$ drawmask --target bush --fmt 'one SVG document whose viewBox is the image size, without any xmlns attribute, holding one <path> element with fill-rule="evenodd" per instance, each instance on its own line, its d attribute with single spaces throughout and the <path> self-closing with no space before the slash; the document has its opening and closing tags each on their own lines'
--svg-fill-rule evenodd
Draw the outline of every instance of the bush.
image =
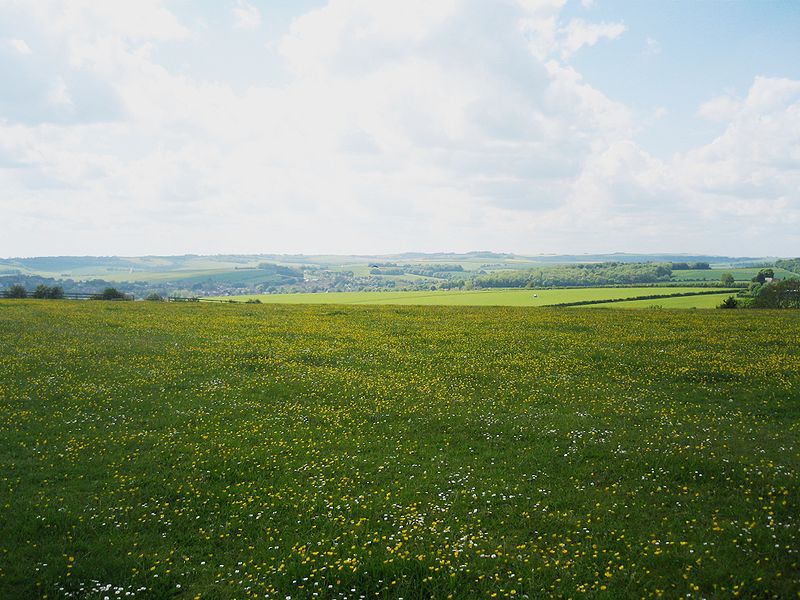
<svg viewBox="0 0 800 600">
<path fill-rule="evenodd" d="M 160 294 L 153 292 L 148 295 L 145 299 L 145 300 L 149 301 L 160 302 L 164 301 L 164 299 Z"/>
<path fill-rule="evenodd" d="M 12 286 L 4 293 L 5 297 L 10 298 L 27 298 L 27 292 L 24 286 L 17 284 Z"/>
<path fill-rule="evenodd" d="M 730 296 L 723 301 L 717 308 L 724 309 L 734 309 L 738 307 L 739 303 L 734 296 Z"/>
<path fill-rule="evenodd" d="M 102 293 L 93 295 L 93 299 L 100 300 L 124 300 L 125 296 L 123 293 L 112 287 L 107 287 Z"/>
</svg>

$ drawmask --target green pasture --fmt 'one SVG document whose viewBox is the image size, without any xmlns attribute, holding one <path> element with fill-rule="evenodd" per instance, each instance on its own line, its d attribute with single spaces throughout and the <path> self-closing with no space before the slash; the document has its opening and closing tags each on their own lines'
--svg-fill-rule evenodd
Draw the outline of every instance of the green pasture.
<svg viewBox="0 0 800 600">
<path fill-rule="evenodd" d="M 409 305 L 478 306 L 543 306 L 571 302 L 594 300 L 607 300 L 660 294 L 692 293 L 714 288 L 680 287 L 626 287 L 622 288 L 585 288 L 542 290 L 512 289 L 495 289 L 472 291 L 444 291 L 348 292 L 275 294 L 229 297 L 235 300 L 243 301 L 257 299 L 262 303 L 313 304 L 345 304 Z"/>
<path fill-rule="evenodd" d="M 582 597 L 605 598 L 794 598 L 800 591 L 800 321 L 797 311 L 663 311 L 431 306 L 349 306 L 133 303 L 8 300 L 0 302 L 0 598 L 47 600 L 125 598 L 172 599 L 326 598 L 437 599 Z"/>
<path fill-rule="evenodd" d="M 659 308 L 668 309 L 714 309 L 724 300 L 734 294 L 728 293 L 680 297 L 625 301 L 605 304 L 587 305 L 587 307 L 602 308 L 627 309 Z"/>
<path fill-rule="evenodd" d="M 712 281 L 719 282 L 722 276 L 726 273 L 730 273 L 734 276 L 734 280 L 738 282 L 750 282 L 752 278 L 758 275 L 760 268 L 737 268 L 723 269 L 712 268 L 703 270 L 673 270 L 671 278 L 675 281 Z M 774 268 L 775 276 L 782 279 L 796 277 L 800 277 L 798 274 L 779 268 Z"/>
</svg>

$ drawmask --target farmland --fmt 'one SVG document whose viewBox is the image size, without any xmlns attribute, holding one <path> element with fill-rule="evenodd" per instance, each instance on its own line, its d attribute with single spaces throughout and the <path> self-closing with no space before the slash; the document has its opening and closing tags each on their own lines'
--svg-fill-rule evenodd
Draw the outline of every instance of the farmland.
<svg viewBox="0 0 800 600">
<path fill-rule="evenodd" d="M 524 288 L 594 287 L 626 285 L 722 286 L 721 276 L 730 271 L 739 286 L 748 282 L 759 270 L 751 265 L 776 262 L 751 258 L 711 257 L 691 257 L 679 255 L 550 255 L 528 256 L 487 252 L 462 253 L 411 253 L 377 256 L 263 254 L 259 255 L 169 256 L 94 256 L 72 257 L 66 256 L 0 259 L 0 295 L 14 285 L 20 285 L 32 292 L 38 285 L 61 286 L 68 293 L 98 293 L 110 286 L 140 298 L 156 293 L 162 296 L 237 296 L 241 295 L 334 292 L 413 291 Z M 782 269 L 775 263 L 776 275 L 780 278 L 798 275 Z M 778 260 L 790 268 L 794 262 Z"/>
<path fill-rule="evenodd" d="M 676 270 L 672 272 L 672 279 L 677 282 L 692 281 L 699 281 L 718 282 L 723 274 L 730 273 L 736 282 L 750 282 L 759 272 L 761 268 L 712 268 L 714 269 L 693 270 Z M 782 279 L 796 277 L 799 274 L 780 268 L 773 268 L 776 277 Z"/>
<path fill-rule="evenodd" d="M 573 302 L 617 299 L 653 295 L 665 295 L 714 291 L 713 288 L 681 287 L 609 287 L 605 288 L 584 288 L 537 290 L 515 289 L 496 289 L 472 291 L 426 291 L 309 293 L 291 294 L 275 294 L 233 297 L 234 300 L 244 301 L 258 299 L 261 303 L 314 304 L 335 304 L 350 305 L 354 304 L 397 305 L 490 306 L 519 306 L 538 307 Z"/>
<path fill-rule="evenodd" d="M 622 309 L 641 309 L 646 308 L 681 309 L 713 309 L 719 306 L 721 302 L 732 295 L 731 293 L 722 293 L 720 294 L 697 295 L 680 297 L 670 297 L 641 300 L 633 300 L 611 303 L 596 304 L 590 305 L 587 307 Z"/>
<path fill-rule="evenodd" d="M 800 447 L 800 318 L 792 311 L 649 311 L 486 307 L 257 305 L 6 301 L 0 307 L 0 598 L 436 598 L 577 596 L 638 597 L 794 597 L 800 590 Z"/>
</svg>

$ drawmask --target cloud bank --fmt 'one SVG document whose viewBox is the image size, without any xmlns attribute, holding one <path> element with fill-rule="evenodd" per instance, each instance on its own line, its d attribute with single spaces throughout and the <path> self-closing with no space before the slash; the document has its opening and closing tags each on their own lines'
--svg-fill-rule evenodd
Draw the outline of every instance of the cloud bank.
<svg viewBox="0 0 800 600">
<path fill-rule="evenodd" d="M 697 113 L 719 125 L 721 133 L 704 145 L 670 158 L 655 158 L 636 142 L 642 117 L 587 83 L 571 59 L 627 34 L 625 24 L 563 18 L 563 2 L 522 0 L 378 3 L 365 0 L 336 0 L 297 18 L 275 43 L 260 42 L 252 48 L 281 75 L 245 85 L 179 68 L 162 59 L 166 51 L 208 36 L 209 21 L 181 19 L 159 0 L 123 4 L 48 0 L 35 3 L 1 0 L 0 5 L 0 29 L 0 76 L 13 84 L 0 90 L 0 210 L 5 224 L 0 255 L 220 252 L 369 252 L 490 249 L 522 252 L 673 251 L 745 254 L 793 254 L 800 245 L 800 81 L 758 76 L 745 96 L 710 98 Z M 231 2 L 228 26 L 256 35 L 265 22 L 254 3 Z M 229 69 L 239 69 L 234 54 Z"/>
</svg>

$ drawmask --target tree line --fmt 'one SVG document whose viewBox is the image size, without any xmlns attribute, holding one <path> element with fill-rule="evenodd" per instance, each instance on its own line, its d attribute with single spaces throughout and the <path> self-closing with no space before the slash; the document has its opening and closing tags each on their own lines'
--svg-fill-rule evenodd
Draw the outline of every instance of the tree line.
<svg viewBox="0 0 800 600">
<path fill-rule="evenodd" d="M 472 281 L 475 288 L 497 288 L 508 287 L 537 288 L 574 286 L 578 287 L 587 286 L 638 284 L 669 282 L 672 274 L 670 263 L 637 263 L 607 262 L 552 266 L 536 269 L 499 271 L 477 276 Z"/>
</svg>

